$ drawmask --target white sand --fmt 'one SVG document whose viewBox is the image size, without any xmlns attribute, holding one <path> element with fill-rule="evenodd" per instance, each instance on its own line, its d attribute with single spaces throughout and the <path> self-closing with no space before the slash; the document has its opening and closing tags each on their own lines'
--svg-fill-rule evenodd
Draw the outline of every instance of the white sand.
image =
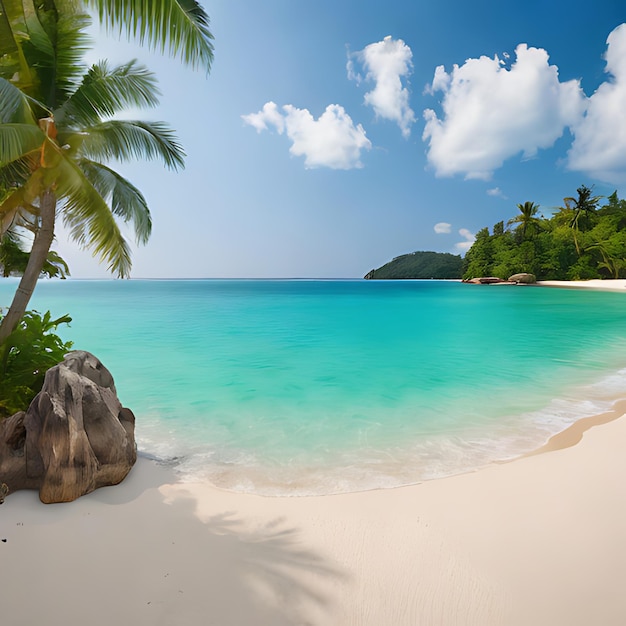
<svg viewBox="0 0 626 626">
<path fill-rule="evenodd" d="M 597 279 L 590 279 L 592 280 L 570 281 L 538 281 L 537 284 L 543 286 L 569 288 L 585 288 L 599 290 L 624 290 L 626 293 L 626 279 L 609 279 L 605 280 Z"/>
<path fill-rule="evenodd" d="M 51 626 L 188 626 L 279 626 L 283 625 L 366 626 L 466 625 L 621 626 L 626 623 L 626 415 L 586 431 L 578 444 L 459 476 L 403 488 L 324 497 L 276 498 L 227 493 L 205 485 L 172 484 L 170 472 L 142 458 L 122 485 L 97 491 L 71 504 L 42 505 L 34 492 L 15 492 L 0 508 L 0 567 L 0 623 L 4 626 L 44 624 Z"/>
</svg>

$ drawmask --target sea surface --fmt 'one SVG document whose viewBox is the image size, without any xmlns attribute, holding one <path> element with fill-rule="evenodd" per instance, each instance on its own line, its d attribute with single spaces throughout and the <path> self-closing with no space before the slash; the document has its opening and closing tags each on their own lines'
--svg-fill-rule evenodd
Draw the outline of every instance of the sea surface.
<svg viewBox="0 0 626 626">
<path fill-rule="evenodd" d="M 40 282 L 29 308 L 73 316 L 72 324 L 59 329 L 60 336 L 97 355 L 113 374 L 121 401 L 136 413 L 139 452 L 172 464 L 185 480 L 207 480 L 225 489 L 279 495 L 325 494 L 403 485 L 468 471 L 531 451 L 579 418 L 608 410 L 616 398 L 626 397 L 626 293 L 532 287 L 479 286 L 443 281 L 283 280 L 73 280 Z M 0 280 L 0 305 L 7 305 L 17 284 L 13 279 Z"/>
</svg>

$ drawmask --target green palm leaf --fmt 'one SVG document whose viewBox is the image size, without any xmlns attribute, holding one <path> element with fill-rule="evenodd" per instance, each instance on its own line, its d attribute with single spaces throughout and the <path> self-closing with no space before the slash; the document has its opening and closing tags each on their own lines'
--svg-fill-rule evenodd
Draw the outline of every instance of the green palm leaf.
<svg viewBox="0 0 626 626">
<path fill-rule="evenodd" d="M 176 170 L 184 168 L 184 152 L 171 129 L 164 122 L 149 122 L 126 120 L 111 120 L 91 127 L 83 138 L 80 152 L 88 158 L 99 161 L 114 159 L 121 161 L 126 161 L 132 159 L 161 159 L 168 168 Z"/>
<path fill-rule="evenodd" d="M 127 180 L 110 168 L 96 162 L 83 159 L 78 162 L 80 168 L 91 183 L 104 199 L 108 201 L 112 212 L 123 219 L 127 223 L 132 221 L 138 244 L 146 244 L 152 231 L 152 223 L 149 209 L 146 200 L 139 190 Z"/>
<path fill-rule="evenodd" d="M 63 159 L 56 169 L 57 185 L 56 193 L 62 204 L 63 221 L 69 229 L 71 237 L 81 246 L 88 249 L 103 262 L 107 264 L 108 270 L 122 278 L 129 277 L 131 266 L 131 256 L 128 244 L 121 233 L 109 206 L 75 162 L 69 159 Z"/>
<path fill-rule="evenodd" d="M 36 123 L 31 108 L 31 104 L 37 105 L 40 109 L 42 105 L 26 96 L 20 89 L 4 78 L 0 77 L 0 124 L 13 123 Z"/>
<path fill-rule="evenodd" d="M 147 43 L 151 48 L 163 51 L 167 49 L 193 67 L 203 66 L 208 73 L 213 59 L 213 36 L 209 29 L 209 17 L 197 0 L 89 0 L 89 4 L 96 7 L 101 22 L 106 24 L 122 33 L 138 38 L 140 43 Z"/>
<path fill-rule="evenodd" d="M 157 106 L 159 92 L 155 75 L 135 60 L 123 65 L 110 69 L 106 61 L 102 61 L 92 66 L 77 89 L 57 111 L 56 116 L 59 123 L 71 124 L 83 127 L 98 123 L 104 118 L 109 117 L 128 107 L 143 108 Z"/>
<path fill-rule="evenodd" d="M 85 32 L 91 21 L 88 15 L 74 12 L 74 10 L 58 11 L 53 7 L 48 10 L 38 9 L 38 16 L 43 32 L 37 37 L 35 32 L 30 31 L 30 40 L 24 44 L 25 54 L 31 65 L 36 70 L 39 83 L 39 92 L 35 95 L 54 109 L 65 101 L 74 90 L 84 74 L 85 66 L 83 59 L 84 54 L 89 47 L 90 39 Z"/>
<path fill-rule="evenodd" d="M 11 188 L 2 199 L 0 206 L 0 236 L 4 235 L 5 232 L 14 225 L 22 226 L 32 222 L 32 217 L 38 213 L 38 209 L 32 204 L 34 193 L 38 188 L 41 181 L 41 177 L 38 172 L 34 172 L 21 187 L 15 188 Z"/>
<path fill-rule="evenodd" d="M 44 135 L 37 125 L 30 124 L 0 124 L 0 165 L 4 166 L 19 159 L 23 158 L 41 147 L 44 140 Z"/>
<path fill-rule="evenodd" d="M 2 9 L 0 13 L 0 58 L 2 62 L 0 66 L 0 77 L 14 81 L 26 90 L 33 87 L 36 81 L 36 77 L 25 57 L 22 45 L 28 37 L 24 8 L 21 0 L 2 0 Z"/>
<path fill-rule="evenodd" d="M 2 67 L 2 76 L 12 81 L 30 95 L 46 101 L 51 106 L 56 106 L 56 102 L 69 92 L 81 74 L 81 66 L 79 62 L 86 49 L 87 36 L 85 31 L 90 22 L 89 16 L 77 11 L 76 3 L 65 0 L 50 0 L 36 3 L 32 0 L 2 0 L 2 14 L 7 17 L 0 23 L 0 28 L 5 36 L 0 49 L 9 65 L 18 65 L 18 72 L 10 75 L 7 68 Z"/>
<path fill-rule="evenodd" d="M 9 163 L 0 166 L 0 203 L 2 203 L 5 197 L 12 190 L 20 187 L 24 185 L 36 167 L 39 159 L 38 151 L 26 155 Z"/>
</svg>

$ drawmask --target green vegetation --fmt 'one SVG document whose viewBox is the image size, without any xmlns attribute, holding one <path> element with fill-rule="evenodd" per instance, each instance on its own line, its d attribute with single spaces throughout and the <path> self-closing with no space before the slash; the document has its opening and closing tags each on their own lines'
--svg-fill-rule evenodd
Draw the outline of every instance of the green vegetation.
<svg viewBox="0 0 626 626">
<path fill-rule="evenodd" d="M 426 251 L 418 251 L 412 253 L 399 256 L 383 266 L 368 273 L 365 278 L 372 279 L 461 279 L 463 259 L 459 256 L 450 254 Z"/>
<path fill-rule="evenodd" d="M 209 17 L 201 5 L 195 0 L 49 0 L 34 3 L 30 0 L 0 0 L 0 56 L 2 63 L 13 76 L 18 75 L 22 85 L 27 86 L 36 82 L 38 76 L 32 73 L 32 65 L 26 54 L 30 45 L 36 48 L 49 47 L 50 35 L 49 27 L 57 20 L 79 13 L 85 13 L 85 9 L 94 9 L 101 23 L 111 31 L 136 39 L 153 50 L 168 51 L 188 65 L 210 70 L 213 59 L 213 37 L 209 28 Z"/>
<path fill-rule="evenodd" d="M 22 243 L 18 234 L 9 230 L 0 241 L 0 276 L 4 277 L 8 277 L 13 275 L 20 276 L 25 272 L 29 259 L 29 252 L 25 251 Z M 66 262 L 54 251 L 50 251 L 43 265 L 41 275 L 50 278 L 58 278 L 65 279 L 69 274 L 69 268 Z"/>
<path fill-rule="evenodd" d="M 495 223 L 491 233 L 485 227 L 476 234 L 476 240 L 465 256 L 463 270 L 463 278 L 467 279 L 485 276 L 494 276 L 505 279 L 516 273 L 525 272 L 533 274 L 540 280 L 578 280 L 604 278 L 626 278 L 626 200 L 620 200 L 615 192 L 606 199 L 606 203 L 601 206 L 602 196 L 592 196 L 592 190 L 584 185 L 577 189 L 577 196 L 565 198 L 563 207 L 558 208 L 549 219 L 538 215 L 539 206 L 529 201 L 518 205 L 520 214 L 510 219 L 505 227 L 504 222 Z"/>
<path fill-rule="evenodd" d="M 45 374 L 48 369 L 63 360 L 64 355 L 71 350 L 72 342 L 65 342 L 54 332 L 60 324 L 66 324 L 72 320 L 68 315 L 53 320 L 49 311 L 42 316 L 35 311 L 29 311 L 22 318 L 16 328 L 0 346 L 0 419 L 11 415 L 20 410 L 25 410 L 42 386 Z"/>
</svg>

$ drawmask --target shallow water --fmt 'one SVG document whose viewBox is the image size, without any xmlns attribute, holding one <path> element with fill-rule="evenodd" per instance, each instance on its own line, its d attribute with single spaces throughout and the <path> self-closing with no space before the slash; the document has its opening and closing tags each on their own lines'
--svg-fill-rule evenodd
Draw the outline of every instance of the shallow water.
<svg viewBox="0 0 626 626">
<path fill-rule="evenodd" d="M 527 287 L 483 287 L 443 281 L 233 281 L 219 280 L 141 281 L 41 281 L 30 307 L 73 316 L 72 326 L 59 332 L 78 347 L 95 353 L 113 373 L 122 402 L 136 413 L 139 451 L 172 461 L 185 478 L 209 480 L 228 489 L 285 494 L 326 493 L 399 485 L 470 470 L 492 461 L 506 459 L 535 448 L 576 419 L 606 410 L 615 397 L 626 396 L 626 297 L 619 293 Z M 0 280 L 0 304 L 6 304 L 17 283 Z"/>
</svg>

